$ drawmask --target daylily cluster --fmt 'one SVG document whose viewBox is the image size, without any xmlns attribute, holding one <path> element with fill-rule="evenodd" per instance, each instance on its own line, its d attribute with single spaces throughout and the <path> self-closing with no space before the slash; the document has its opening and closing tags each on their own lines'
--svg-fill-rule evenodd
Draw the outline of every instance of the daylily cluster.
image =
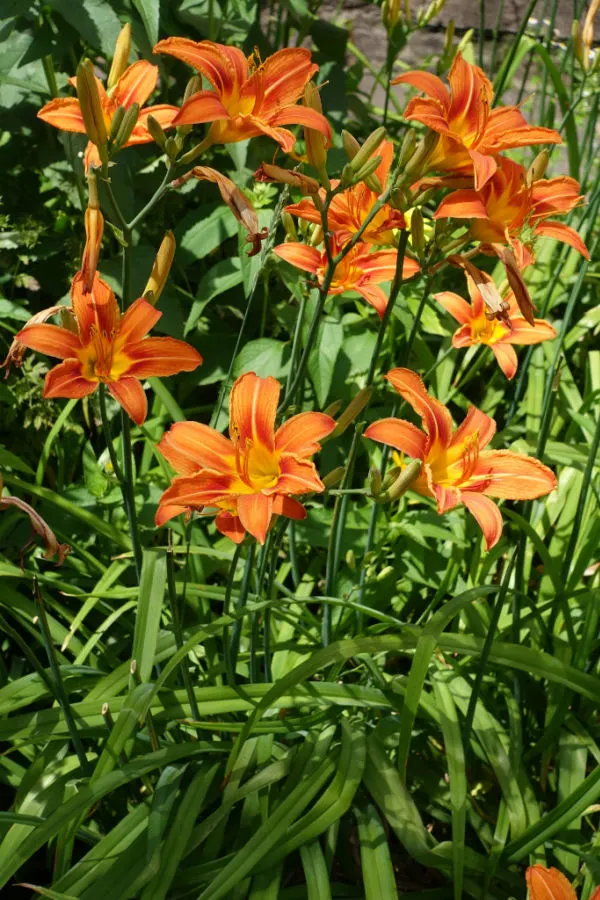
<svg viewBox="0 0 600 900">
<path fill-rule="evenodd" d="M 266 136 L 295 161 L 310 164 L 313 174 L 264 162 L 255 173 L 256 180 L 283 182 L 303 196 L 283 210 L 288 237 L 273 253 L 314 277 L 323 297 L 356 292 L 384 319 L 390 296 L 381 285 L 411 279 L 430 264 L 421 209 L 432 188 L 452 189 L 435 211 L 428 227 L 443 219 L 468 220 L 468 229 L 436 265 L 457 264 L 466 274 L 470 302 L 446 290 L 434 297 L 459 323 L 452 346 L 488 345 L 509 380 L 518 368 L 514 345 L 539 343 L 557 334 L 550 323 L 534 317 L 521 271 L 535 261 L 534 239 L 547 236 L 561 240 L 588 255 L 578 233 L 551 217 L 569 212 L 581 202 L 578 183 L 567 177 L 544 179 L 546 158 L 541 155 L 529 171 L 501 154 L 507 149 L 562 141 L 556 130 L 529 126 L 516 106 L 492 108 L 493 87 L 482 71 L 457 54 L 449 74 L 449 90 L 436 75 L 409 71 L 392 82 L 412 85 L 427 95 L 411 99 L 404 115 L 430 129 L 418 148 L 406 140 L 394 166 L 394 145 L 379 128 L 361 145 L 345 131 L 342 140 L 349 160 L 339 180 L 329 180 L 326 154 L 333 138 L 313 78 L 318 70 L 308 49 L 283 49 L 264 60 L 223 44 L 174 37 L 158 42 L 153 52 L 174 57 L 194 69 L 181 108 L 163 105 L 141 109 L 157 84 L 158 68 L 143 60 L 127 66 L 131 41 L 127 26 L 120 35 L 106 90 L 89 65 L 81 65 L 74 80 L 79 98 L 52 100 L 38 116 L 59 129 L 87 132 L 86 171 L 101 164 L 106 177 L 108 159 L 123 147 L 155 139 L 172 162 L 187 166 L 210 146 Z M 160 502 L 155 522 L 161 526 L 181 513 L 216 511 L 216 529 L 239 544 L 247 533 L 263 544 L 276 515 L 300 520 L 307 514 L 298 497 L 325 490 L 311 459 L 337 425 L 329 415 L 306 411 L 276 426 L 280 383 L 249 372 L 238 378 L 231 391 L 229 437 L 199 422 L 176 422 L 157 447 L 177 473 Z M 121 314 L 112 291 L 96 271 L 104 226 L 96 194 L 86 213 L 86 244 L 80 272 L 73 278 L 70 307 L 53 307 L 38 314 L 19 333 L 8 357 L 18 364 L 26 346 L 65 360 L 47 374 L 45 396 L 85 397 L 103 383 L 138 425 L 148 413 L 142 379 L 196 369 L 202 359 L 195 349 L 179 340 L 145 336 L 161 316 L 154 307 L 173 257 L 174 243 L 166 238 L 168 262 L 157 263 L 146 293 Z M 400 472 L 399 483 L 435 500 L 439 514 L 462 504 L 476 517 L 490 549 L 502 532 L 502 517 L 492 498 L 532 499 L 548 493 L 557 485 L 553 472 L 532 457 L 487 448 L 497 428 L 494 420 L 473 406 L 456 431 L 447 407 L 429 395 L 419 376 L 407 369 L 394 369 L 385 377 L 421 418 L 422 429 L 402 419 L 383 419 L 368 426 L 364 437 L 393 447 Z M 206 166 L 194 166 L 172 184 L 174 188 L 190 178 L 213 181 L 248 234 L 255 254 L 266 234 L 245 194 L 226 175 Z M 502 292 L 470 259 L 477 249 L 504 261 L 511 290 Z M 207 125 L 202 141 L 182 156 L 183 141 L 194 125 Z M 287 125 L 304 127 L 305 156 L 295 153 L 296 137 Z M 47 324 L 47 317 L 62 313 L 63 327 Z M 199 75 L 211 86 L 203 90 Z"/>
</svg>

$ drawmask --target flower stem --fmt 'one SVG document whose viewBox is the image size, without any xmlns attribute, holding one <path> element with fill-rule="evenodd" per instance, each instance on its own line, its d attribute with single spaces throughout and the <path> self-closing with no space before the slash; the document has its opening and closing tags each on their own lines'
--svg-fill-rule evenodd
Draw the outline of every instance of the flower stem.
<svg viewBox="0 0 600 900">
<path fill-rule="evenodd" d="M 172 540 L 172 533 L 169 528 L 169 546 L 167 552 L 167 581 L 169 605 L 171 610 L 174 636 L 178 651 L 183 645 L 183 636 L 181 622 L 179 603 L 176 590 Z M 193 688 L 192 680 L 185 660 L 182 660 L 179 666 L 190 706 L 192 717 L 197 721 L 201 718 Z"/>
</svg>

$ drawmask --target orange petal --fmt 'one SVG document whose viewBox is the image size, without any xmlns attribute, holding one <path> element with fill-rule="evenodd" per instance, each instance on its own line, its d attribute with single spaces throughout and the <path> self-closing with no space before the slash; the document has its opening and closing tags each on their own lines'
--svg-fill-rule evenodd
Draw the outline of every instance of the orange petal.
<svg viewBox="0 0 600 900">
<path fill-rule="evenodd" d="M 318 493 L 324 491 L 324 486 L 317 473 L 315 466 L 311 461 L 300 459 L 290 454 L 283 454 L 279 461 L 281 474 L 275 487 L 263 493 L 291 494 Z"/>
<path fill-rule="evenodd" d="M 464 420 L 454 433 L 449 446 L 451 448 L 457 447 L 463 444 L 476 433 L 478 436 L 478 446 L 480 451 L 485 449 L 492 439 L 496 431 L 496 421 L 474 406 L 470 406 Z"/>
<path fill-rule="evenodd" d="M 246 532 L 238 516 L 226 510 L 221 510 L 215 518 L 215 526 L 220 533 L 229 538 L 237 544 L 241 543 L 246 536 Z"/>
<path fill-rule="evenodd" d="M 503 341 L 489 344 L 499 365 L 508 380 L 512 380 L 517 371 L 518 359 L 514 348 L 508 343 Z"/>
<path fill-rule="evenodd" d="M 576 893 L 566 877 L 555 868 L 547 868 L 541 865 L 534 865 L 526 870 L 526 880 L 530 895 L 530 900 L 577 900 Z"/>
<path fill-rule="evenodd" d="M 522 345 L 527 345 L 536 344 L 556 337 L 556 331 L 551 324 L 544 320 L 534 319 L 534 326 L 532 326 L 523 318 L 519 316 L 511 317 L 511 324 L 512 328 L 511 332 L 502 339 L 503 343 Z"/>
<path fill-rule="evenodd" d="M 541 222 L 535 226 L 535 233 L 537 236 L 553 238 L 569 245 L 578 251 L 586 260 L 590 259 L 589 251 L 577 231 L 565 224 L 551 221 L 553 222 Z"/>
<path fill-rule="evenodd" d="M 408 84 L 414 87 L 440 103 L 442 107 L 450 105 L 450 97 L 447 89 L 439 77 L 427 72 L 415 70 L 404 73 L 391 81 L 391 85 L 404 84 Z"/>
<path fill-rule="evenodd" d="M 163 436 L 157 448 L 179 474 L 190 475 L 202 468 L 210 469 L 216 472 L 235 468 L 235 452 L 231 441 L 223 435 L 205 424 L 190 421 L 175 423 Z"/>
<path fill-rule="evenodd" d="M 469 155 L 473 163 L 474 175 L 474 185 L 476 190 L 480 191 L 483 187 L 495 173 L 497 169 L 497 163 L 493 156 L 484 154 L 470 148 Z"/>
<path fill-rule="evenodd" d="M 426 448 L 427 438 L 425 434 L 413 424 L 396 418 L 389 417 L 375 422 L 368 426 L 364 433 L 366 438 L 385 444 L 415 459 L 424 459 Z"/>
<path fill-rule="evenodd" d="M 238 441 L 243 449 L 248 440 L 274 451 L 275 442 L 274 426 L 280 391 L 280 383 L 274 377 L 260 378 L 252 371 L 238 378 L 232 387 L 230 401 L 230 434 L 233 439 Z"/>
<path fill-rule="evenodd" d="M 308 199 L 304 199 L 297 203 L 286 206 L 284 211 L 294 216 L 316 224 L 321 224 L 321 215 L 319 211 L 312 200 Z M 339 196 L 334 198 L 332 206 L 335 204 L 335 200 L 339 200 Z"/>
<path fill-rule="evenodd" d="M 79 102 L 76 98 L 56 98 L 48 103 L 37 113 L 37 117 L 51 125 L 62 130 L 79 133 L 86 133 L 85 125 L 83 119 Z"/>
<path fill-rule="evenodd" d="M 580 194 L 580 183 L 570 176 L 559 176 L 551 179 L 539 179 L 533 183 L 531 190 L 531 204 L 533 208 L 533 219 L 544 218 L 556 213 L 567 213 L 580 204 L 584 198 Z"/>
<path fill-rule="evenodd" d="M 460 490 L 455 487 L 449 485 L 445 486 L 434 482 L 432 469 L 429 465 L 425 465 L 424 469 L 429 489 L 431 494 L 436 500 L 438 514 L 442 514 L 454 508 L 462 502 Z"/>
<path fill-rule="evenodd" d="M 388 302 L 388 297 L 383 290 L 377 285 L 368 283 L 360 285 L 348 285 L 347 290 L 354 289 L 375 309 L 380 319 L 383 318 Z"/>
<path fill-rule="evenodd" d="M 471 326 L 472 325 L 468 324 L 460 327 L 452 336 L 452 346 L 457 349 L 463 348 L 472 345 L 477 342 L 473 338 Z"/>
<path fill-rule="evenodd" d="M 98 149 L 96 145 L 89 140 L 84 155 L 84 169 L 86 176 L 91 168 L 94 167 L 98 168 L 102 165 Z"/>
<path fill-rule="evenodd" d="M 60 359 L 77 358 L 78 353 L 81 349 L 81 343 L 77 335 L 67 329 L 51 324 L 39 324 L 26 327 L 16 335 L 16 340 L 28 348 Z"/>
<path fill-rule="evenodd" d="M 288 106 L 296 102 L 301 96 L 305 86 L 312 77 L 318 70 L 318 66 L 312 62 L 312 55 L 309 49 L 302 48 L 284 48 L 271 55 L 266 59 L 261 67 L 264 79 L 264 99 L 260 106 L 258 115 L 267 110 L 274 110 Z"/>
<path fill-rule="evenodd" d="M 429 438 L 428 445 L 428 452 L 437 444 L 440 449 L 448 446 L 452 437 L 452 422 L 449 411 L 443 404 L 429 395 L 420 377 L 410 370 L 403 368 L 398 368 L 391 371 L 385 376 L 396 390 L 413 408 L 421 417 Z"/>
<path fill-rule="evenodd" d="M 158 67 L 145 60 L 139 60 L 128 67 L 118 80 L 112 92 L 111 97 L 118 105 L 122 105 L 127 109 L 135 103 L 143 106 L 156 87 L 158 76 Z"/>
<path fill-rule="evenodd" d="M 121 320 L 120 331 L 119 333 L 121 338 L 125 338 L 128 342 L 134 342 L 141 341 L 163 315 L 154 306 L 144 299 L 140 298 L 135 301 L 126 311 Z"/>
<path fill-rule="evenodd" d="M 85 293 L 83 273 L 79 272 L 74 277 L 71 284 L 71 302 L 77 321 L 82 342 L 87 343 L 90 338 L 90 329 L 93 324 L 102 332 L 109 334 L 118 332 L 120 327 L 120 312 L 113 292 L 109 285 L 95 273 L 91 291 Z"/>
<path fill-rule="evenodd" d="M 485 219 L 489 217 L 484 203 L 479 195 L 475 191 L 467 190 L 458 190 L 443 199 L 435 213 L 433 218 L 463 218 L 467 219 L 472 218 Z"/>
<path fill-rule="evenodd" d="M 276 494 L 273 498 L 273 514 L 282 515 L 288 518 L 296 520 L 301 520 L 305 519 L 307 514 L 305 509 L 301 503 L 294 498 Z"/>
<path fill-rule="evenodd" d="M 69 359 L 56 366 L 46 374 L 43 397 L 48 398 L 64 397 L 74 399 L 86 396 L 94 392 L 98 386 L 96 382 L 90 381 L 82 377 L 82 367 L 79 360 Z"/>
<path fill-rule="evenodd" d="M 212 506 L 222 499 L 230 497 L 239 480 L 234 475 L 216 473 L 209 471 L 201 471 L 189 476 L 183 476 L 174 478 L 170 486 L 161 496 L 159 507 L 171 508 L 180 510 L 189 508 L 200 509 L 206 506 Z M 177 510 L 167 517 L 180 514 Z"/>
<path fill-rule="evenodd" d="M 299 457 L 310 457 L 321 449 L 319 442 L 333 431 L 336 425 L 335 420 L 329 416 L 318 412 L 304 412 L 290 418 L 280 426 L 275 435 L 275 447 L 278 452 L 291 453 Z"/>
<path fill-rule="evenodd" d="M 466 126 L 466 132 L 474 127 L 478 132 L 482 132 L 487 118 L 486 112 L 491 107 L 493 99 L 493 88 L 490 82 L 480 68 L 467 62 L 459 51 L 455 57 L 448 76 L 451 92 L 451 99 L 450 118 L 455 117 Z"/>
<path fill-rule="evenodd" d="M 260 493 L 258 494 L 248 494 L 239 497 L 237 503 L 237 509 L 240 521 L 242 525 L 248 533 L 255 537 L 260 544 L 264 544 L 271 519 L 273 510 L 273 498 Z"/>
<path fill-rule="evenodd" d="M 155 515 L 155 523 L 157 527 L 161 527 L 173 518 L 181 514 L 185 514 L 189 512 L 189 508 L 175 503 L 163 502 L 161 501 Z"/>
<path fill-rule="evenodd" d="M 144 391 L 139 381 L 134 377 L 129 377 L 125 376 L 116 381 L 108 383 L 108 390 L 119 403 L 134 422 L 138 425 L 142 425 L 146 419 L 147 413 L 147 399 Z"/>
<path fill-rule="evenodd" d="M 230 47 L 209 41 L 196 42 L 192 40 L 178 37 L 173 37 L 160 41 L 153 49 L 153 53 L 165 53 L 181 60 L 192 66 L 202 73 L 219 93 L 228 96 L 248 75 L 248 64 L 245 56 L 238 48 Z"/>
<path fill-rule="evenodd" d="M 129 146 L 151 142 L 153 138 L 148 129 L 148 118 L 151 114 L 155 118 L 164 130 L 173 127 L 174 121 L 180 110 L 178 107 L 165 104 L 160 104 L 153 106 L 147 107 L 140 112 L 135 126 L 128 140 L 124 146 Z"/>
<path fill-rule="evenodd" d="M 239 130 L 235 140 L 241 140 L 263 134 L 271 138 L 279 144 L 285 153 L 292 153 L 296 142 L 296 138 L 295 134 L 285 128 L 272 126 L 266 121 L 257 116 L 251 115 L 239 116 L 235 118 L 235 128 Z M 229 138 L 230 141 L 234 139 Z"/>
<path fill-rule="evenodd" d="M 470 323 L 472 316 L 472 311 L 470 305 L 460 296 L 452 292 L 446 291 L 432 295 L 453 317 L 457 321 L 461 324 L 465 324 Z"/>
<path fill-rule="evenodd" d="M 289 242 L 277 246 L 273 248 L 273 253 L 288 262 L 292 265 L 309 272 L 316 274 L 321 262 L 321 254 L 317 249 L 298 242 Z"/>
<path fill-rule="evenodd" d="M 461 499 L 464 504 L 474 516 L 482 530 L 486 543 L 486 549 L 489 550 L 497 543 L 501 536 L 503 527 L 503 522 L 499 509 L 489 498 L 477 493 L 469 491 L 461 491 Z"/>
<path fill-rule="evenodd" d="M 445 135 L 449 130 L 447 119 L 447 112 L 438 101 L 429 99 L 413 98 L 408 104 L 404 113 L 404 117 L 408 120 L 415 120 L 437 132 Z"/>
<path fill-rule="evenodd" d="M 394 152 L 394 146 L 391 140 L 384 139 L 379 146 L 373 155 L 377 155 L 381 157 L 382 161 L 375 172 L 382 186 L 385 188 L 393 162 Z"/>
<path fill-rule="evenodd" d="M 127 374 L 139 379 L 155 376 L 165 377 L 186 371 L 194 371 L 202 362 L 202 357 L 192 346 L 183 341 L 168 337 L 150 337 L 132 344 L 126 344 L 125 352 L 132 362 Z"/>
<path fill-rule="evenodd" d="M 310 108 L 297 105 L 285 107 L 279 110 L 274 116 L 269 118 L 268 124 L 273 127 L 289 125 L 291 124 L 303 126 L 317 131 L 324 135 L 330 145 L 332 141 L 332 135 L 331 128 L 328 121 L 325 116 L 317 111 Z"/>
<path fill-rule="evenodd" d="M 190 98 L 180 109 L 178 113 L 173 120 L 173 124 L 176 126 L 188 124 L 197 124 L 216 121 L 230 118 L 229 114 L 226 109 L 216 95 L 211 91 L 199 91 Z"/>
<path fill-rule="evenodd" d="M 480 454 L 478 464 L 473 474 L 474 478 L 485 477 L 487 481 L 483 493 L 491 497 L 511 499 L 535 499 L 551 492 L 557 485 L 556 477 L 550 469 L 535 458 L 509 451 L 484 451 Z"/>
<path fill-rule="evenodd" d="M 506 149 L 539 144 L 558 144 L 563 142 L 559 133 L 552 129 L 534 126 L 529 126 L 517 107 L 501 107 L 493 110 L 490 114 L 483 138 L 479 145 L 485 147 L 488 152 L 497 153 Z"/>
</svg>

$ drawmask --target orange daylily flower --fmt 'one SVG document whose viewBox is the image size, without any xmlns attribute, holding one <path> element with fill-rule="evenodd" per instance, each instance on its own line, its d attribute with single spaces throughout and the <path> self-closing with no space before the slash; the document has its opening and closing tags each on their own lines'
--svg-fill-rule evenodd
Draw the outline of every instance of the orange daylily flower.
<svg viewBox="0 0 600 900">
<path fill-rule="evenodd" d="M 174 37 L 160 41 L 154 48 L 154 52 L 169 54 L 192 66 L 210 82 L 214 90 L 203 90 L 196 93 L 183 105 L 175 121 L 178 126 L 212 122 L 205 140 L 206 145 L 237 142 L 264 134 L 274 139 L 287 154 L 293 150 L 296 138 L 292 132 L 280 126 L 294 124 L 302 125 L 318 131 L 331 141 L 331 130 L 326 118 L 315 110 L 296 104 L 306 85 L 318 70 L 318 66 L 312 63 L 310 50 L 302 48 L 288 48 L 278 51 L 263 62 L 256 62 L 254 53 L 248 59 L 240 49 L 208 41 L 196 42 L 190 39 Z"/>
<path fill-rule="evenodd" d="M 273 516 L 280 515 L 299 520 L 306 517 L 306 510 L 293 495 L 324 491 L 324 486 L 310 457 L 320 450 L 319 441 L 331 433 L 337 424 L 330 416 L 317 412 L 304 412 L 292 417 L 275 430 L 275 420 L 281 385 L 274 377 L 261 378 L 251 371 L 237 379 L 231 390 L 229 438 L 206 425 L 195 422 L 177 422 L 161 438 L 159 449 L 179 474 L 162 496 L 156 516 L 156 524 L 160 526 L 179 514 L 208 507 L 219 510 L 215 522 L 217 530 L 237 543 L 241 542 L 247 532 L 263 545 Z"/>
<path fill-rule="evenodd" d="M 330 295 L 342 294 L 349 291 L 357 291 L 375 310 L 381 319 L 383 316 L 389 299 L 379 284 L 394 279 L 397 261 L 397 250 L 383 250 L 372 252 L 367 244 L 358 242 L 341 261 L 336 268 L 328 293 Z M 324 274 L 328 264 L 326 252 L 298 242 L 287 242 L 272 249 L 274 253 L 296 267 L 315 274 L 320 284 L 323 283 Z M 403 265 L 403 279 L 410 278 L 420 270 L 418 263 L 406 256 Z M 334 256 L 339 252 L 339 245 L 335 235 L 332 241 L 332 252 Z"/>
<path fill-rule="evenodd" d="M 555 868 L 547 868 L 539 864 L 528 868 L 526 872 L 526 879 L 530 900 L 577 900 L 575 890 L 564 875 Z M 600 886 L 591 895 L 590 900 L 600 900 Z"/>
<path fill-rule="evenodd" d="M 489 345 L 501 369 L 509 380 L 513 378 L 517 370 L 518 363 L 516 353 L 512 345 L 527 345 L 540 343 L 556 336 L 556 330 L 545 320 L 535 319 L 533 327 L 521 314 L 514 294 L 511 290 L 504 299 L 508 305 L 502 319 L 491 318 L 480 290 L 471 276 L 467 272 L 466 277 L 471 304 L 455 293 L 447 291 L 434 294 L 434 298 L 460 323 L 460 328 L 453 334 L 452 345 L 457 348 L 480 344 Z M 493 286 L 493 279 L 481 273 L 486 282 Z"/>
<path fill-rule="evenodd" d="M 369 188 L 363 181 L 334 197 L 328 210 L 328 228 L 343 243 L 351 239 L 358 230 L 378 199 L 377 193 Z M 394 230 L 407 228 L 403 213 L 385 204 L 375 216 L 363 233 L 361 239 L 364 243 L 376 245 L 389 245 L 394 243 Z M 375 173 L 384 189 L 386 187 L 392 164 L 394 151 L 393 142 L 384 139 L 373 155 L 381 156 L 382 160 Z M 287 206 L 285 211 L 304 220 L 321 225 L 321 215 L 312 198 L 306 198 L 298 203 Z M 325 190 L 320 190 L 319 195 L 321 200 L 325 200 Z M 331 181 L 331 188 L 337 187 L 340 181 Z"/>
<path fill-rule="evenodd" d="M 16 340 L 26 347 L 64 361 L 49 371 L 45 378 L 44 398 L 81 398 L 93 393 L 102 382 L 137 425 L 141 425 L 147 416 L 147 401 L 140 380 L 154 376 L 168 376 L 184 371 L 193 371 L 202 361 L 200 354 L 187 343 L 168 337 L 145 337 L 162 315 L 145 299 L 137 299 L 122 316 L 111 288 L 95 273 L 90 293 L 83 290 L 83 277 L 81 272 L 74 277 L 71 288 L 72 310 L 75 319 L 74 330 L 48 324 L 29 324 L 16 335 Z"/>
<path fill-rule="evenodd" d="M 588 260 L 589 254 L 585 245 L 578 233 L 566 224 L 548 220 L 551 216 L 566 214 L 579 205 L 584 199 L 579 193 L 580 185 L 576 180 L 568 176 L 561 176 L 551 179 L 540 179 L 527 186 L 525 167 L 505 157 L 498 159 L 498 169 L 481 190 L 461 189 L 450 194 L 442 201 L 433 217 L 438 219 L 451 217 L 471 220 L 470 227 L 471 237 L 486 244 L 513 245 L 522 268 L 534 260 L 529 246 L 535 237 L 550 237 L 568 244 L 576 249 Z"/>
<path fill-rule="evenodd" d="M 427 72 L 410 71 L 393 80 L 392 84 L 409 84 L 425 93 L 428 98 L 416 97 L 409 102 L 404 114 L 405 118 L 418 121 L 440 134 L 441 138 L 427 164 L 431 170 L 473 174 L 476 189 L 481 189 L 495 173 L 497 166 L 496 156 L 503 150 L 524 146 L 562 142 L 559 133 L 553 129 L 529 126 L 516 106 L 491 108 L 494 94 L 492 85 L 481 69 L 468 63 L 459 51 L 455 58 L 448 76 L 450 93 L 440 78 Z"/>
<path fill-rule="evenodd" d="M 431 496 L 436 500 L 438 513 L 441 514 L 463 503 L 475 517 L 483 532 L 488 550 L 495 545 L 501 536 L 503 524 L 499 509 L 489 498 L 532 499 L 545 495 L 556 487 L 557 482 L 553 472 L 535 458 L 507 451 L 486 450 L 496 430 L 495 421 L 472 405 L 459 429 L 453 430 L 451 416 L 446 406 L 429 395 L 420 377 L 408 369 L 398 368 L 389 372 L 385 377 L 422 419 L 423 431 L 409 422 L 393 417 L 372 423 L 365 431 L 366 437 L 389 446 L 423 463 L 417 480 L 411 484 L 412 489 L 425 496 Z"/>
<path fill-rule="evenodd" d="M 158 67 L 145 60 L 139 60 L 127 68 L 111 89 L 107 91 L 100 79 L 96 79 L 106 129 L 109 134 L 113 118 L 118 108 L 122 106 L 127 110 L 135 103 L 143 106 L 156 87 L 158 76 Z M 55 98 L 38 111 L 38 118 L 59 129 L 70 132 L 86 133 L 84 122 L 78 98 Z M 148 116 L 152 115 L 164 129 L 171 127 L 175 118 L 179 111 L 178 107 L 164 104 L 141 108 L 137 121 L 129 138 L 123 146 L 130 146 L 154 141 L 147 127 Z M 89 140 L 84 157 L 84 163 L 86 174 L 91 165 L 100 166 L 101 162 L 96 145 Z M 70 79 L 71 83 L 75 85 L 75 79 Z"/>
</svg>

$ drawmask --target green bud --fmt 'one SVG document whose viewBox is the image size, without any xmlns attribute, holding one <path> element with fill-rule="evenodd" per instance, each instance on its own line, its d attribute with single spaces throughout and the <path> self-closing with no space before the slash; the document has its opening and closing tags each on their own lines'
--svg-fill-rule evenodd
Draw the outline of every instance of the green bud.
<svg viewBox="0 0 600 900">
<path fill-rule="evenodd" d="M 360 144 L 354 136 L 349 132 L 345 130 L 342 130 L 342 141 L 344 149 L 350 161 L 356 156 L 360 149 Z"/>
<path fill-rule="evenodd" d="M 294 220 L 292 216 L 287 212 L 283 211 L 281 217 L 282 224 L 286 233 L 286 237 L 293 241 L 298 241 L 298 235 L 296 229 Z"/>
<path fill-rule="evenodd" d="M 349 549 L 346 554 L 346 562 L 349 568 L 353 570 L 356 569 L 356 557 L 355 553 L 353 549 Z"/>
<path fill-rule="evenodd" d="M 331 437 L 337 437 L 342 434 L 364 409 L 369 402 L 372 392 L 371 388 L 364 388 L 355 395 L 337 421 L 335 430 L 332 433 Z"/>
<path fill-rule="evenodd" d="M 140 108 L 140 104 L 134 103 L 126 111 L 124 115 L 119 129 L 113 143 L 113 150 L 119 150 L 127 143 L 138 120 Z"/>
<path fill-rule="evenodd" d="M 122 105 L 118 107 L 113 115 L 111 122 L 110 138 L 111 142 L 115 141 L 123 120 L 126 110 Z"/>
<path fill-rule="evenodd" d="M 549 160 L 549 154 L 548 150 L 544 149 L 538 153 L 527 171 L 526 180 L 526 184 L 530 187 L 534 182 L 543 178 L 547 168 Z"/>
<path fill-rule="evenodd" d="M 345 473 L 345 468 L 342 466 L 340 466 L 335 468 L 322 478 L 323 483 L 326 489 L 334 487 L 341 482 L 343 478 Z"/>
<path fill-rule="evenodd" d="M 385 136 L 385 127 L 379 127 L 368 137 L 358 151 L 353 157 L 350 164 L 353 172 L 357 173 L 370 159 L 382 142 Z"/>
<path fill-rule="evenodd" d="M 162 127 L 156 118 L 149 114 L 146 119 L 148 130 L 154 140 L 164 152 L 167 136 Z"/>
<path fill-rule="evenodd" d="M 403 469 L 394 482 L 388 489 L 377 498 L 379 503 L 391 502 L 399 499 L 410 487 L 420 474 L 422 464 L 422 460 L 413 460 Z"/>
<path fill-rule="evenodd" d="M 430 130 L 418 144 L 413 155 L 408 162 L 404 170 L 404 178 L 412 181 L 420 177 L 423 173 L 426 167 L 427 161 L 433 152 L 439 140 L 439 133 Z"/>
<path fill-rule="evenodd" d="M 181 149 L 181 145 L 180 140 L 176 137 L 170 136 L 166 139 L 165 146 L 165 152 L 170 160 L 174 161 Z"/>
<path fill-rule="evenodd" d="M 414 251 L 419 259 L 422 259 L 425 249 L 424 224 L 423 216 L 420 209 L 417 208 L 412 211 L 410 219 L 410 231 L 412 244 Z"/>
<path fill-rule="evenodd" d="M 416 132 L 411 128 L 405 134 L 401 147 L 398 160 L 398 167 L 401 169 L 405 168 L 415 151 L 417 142 Z"/>
<path fill-rule="evenodd" d="M 367 161 L 364 166 L 357 171 L 355 175 L 356 182 L 365 181 L 373 177 L 376 170 L 382 161 L 382 156 L 374 156 Z M 377 183 L 380 192 L 382 188 L 379 181 L 377 178 Z"/>
<path fill-rule="evenodd" d="M 376 581 L 380 582 L 386 579 L 390 575 L 394 573 L 394 568 L 389 565 L 383 568 L 376 576 Z"/>
<path fill-rule="evenodd" d="M 78 66 L 76 79 L 77 93 L 87 136 L 96 146 L 101 147 L 107 144 L 107 134 L 99 92 L 91 60 L 85 59 Z"/>
<path fill-rule="evenodd" d="M 378 500 L 382 487 L 382 478 L 380 470 L 376 468 L 372 468 L 369 473 L 369 487 L 372 497 Z"/>
</svg>

